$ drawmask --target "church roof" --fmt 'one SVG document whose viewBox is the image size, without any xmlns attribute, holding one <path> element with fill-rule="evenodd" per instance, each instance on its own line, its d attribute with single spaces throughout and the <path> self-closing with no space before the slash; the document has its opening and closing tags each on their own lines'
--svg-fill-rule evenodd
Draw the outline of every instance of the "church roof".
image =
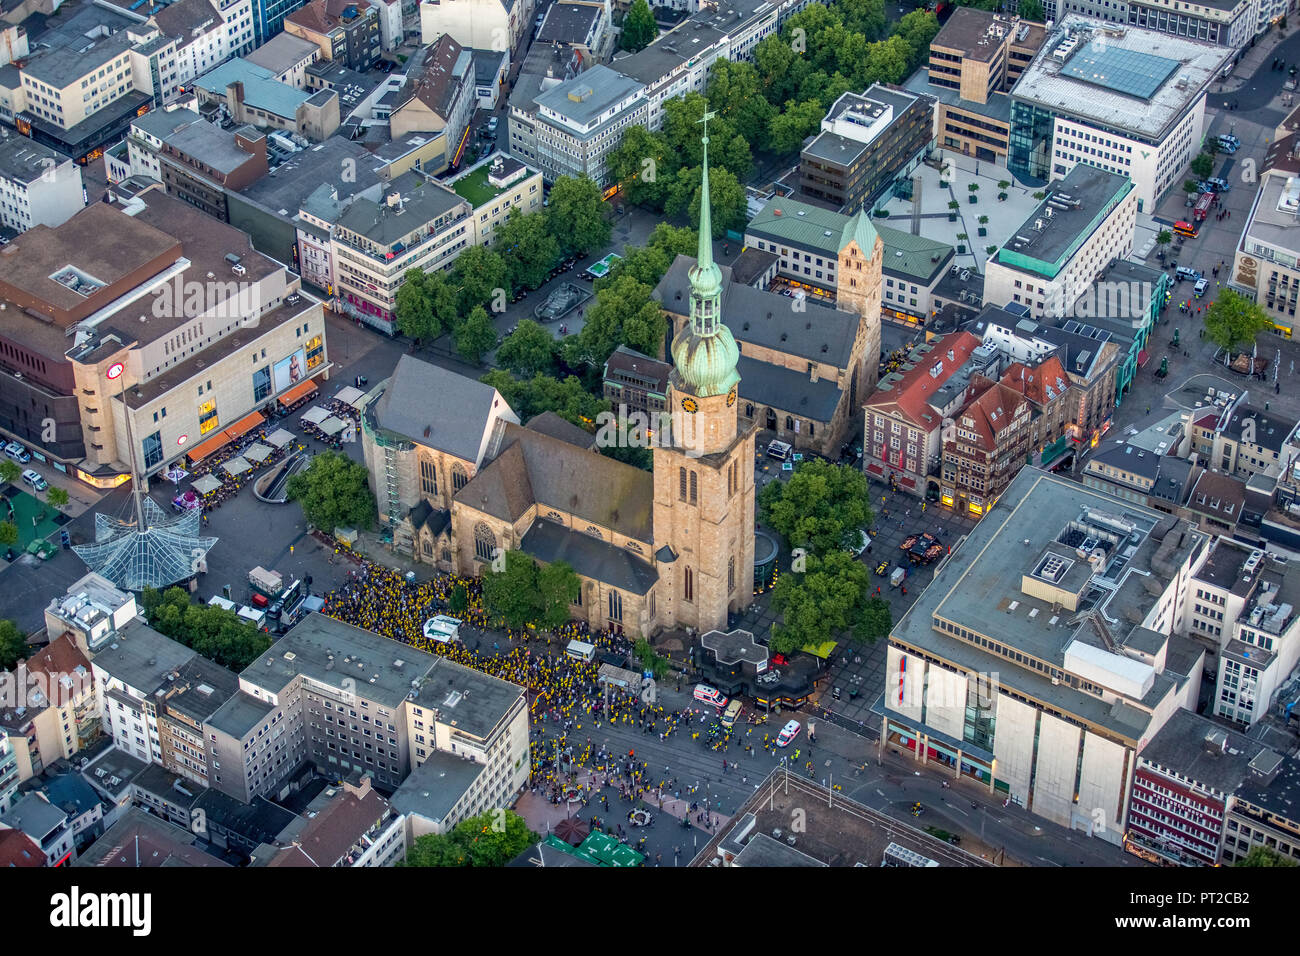
<svg viewBox="0 0 1300 956">
<path fill-rule="evenodd" d="M 653 474 L 551 436 L 512 424 L 506 426 L 505 448 L 456 494 L 456 501 L 512 523 L 521 519 L 534 503 L 542 513 L 549 509 L 574 515 L 578 519 L 640 541 L 653 541 Z"/>
<path fill-rule="evenodd" d="M 520 544 L 520 550 L 538 560 L 548 564 L 558 561 L 565 561 L 581 576 L 593 579 L 631 593 L 645 595 L 658 579 L 656 570 L 649 562 L 626 549 L 617 547 L 608 542 L 539 517 L 524 536 Z"/>
<path fill-rule="evenodd" d="M 857 314 L 804 301 L 803 311 L 795 311 L 792 298 L 742 285 L 732 280 L 730 268 L 723 266 L 722 319 L 737 342 L 846 368 L 849 363 L 861 320 Z M 667 311 L 680 315 L 688 315 L 690 294 L 689 271 L 695 260 L 680 254 L 656 287 L 653 296 Z"/>
<path fill-rule="evenodd" d="M 826 378 L 813 382 L 808 374 L 742 356 L 736 365 L 741 378 L 740 393 L 746 401 L 762 404 L 818 422 L 830 422 L 843 394 L 842 390 L 834 379 Z"/>
<path fill-rule="evenodd" d="M 477 463 L 493 408 L 505 402 L 492 387 L 409 355 L 402 355 L 392 376 L 373 406 L 377 424 L 384 429 L 467 461 Z"/>
<path fill-rule="evenodd" d="M 565 419 L 553 411 L 548 410 L 532 417 L 526 424 L 527 429 L 559 439 L 582 448 L 590 450 L 595 446 L 595 435 Z"/>
</svg>

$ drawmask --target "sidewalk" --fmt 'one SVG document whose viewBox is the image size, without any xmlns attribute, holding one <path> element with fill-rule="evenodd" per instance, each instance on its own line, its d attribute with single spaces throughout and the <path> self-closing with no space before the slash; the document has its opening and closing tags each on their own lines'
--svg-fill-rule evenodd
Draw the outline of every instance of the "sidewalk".
<svg viewBox="0 0 1300 956">
<path fill-rule="evenodd" d="M 1223 93 L 1228 94 L 1245 88 L 1259 68 L 1271 62 L 1280 43 L 1288 37 L 1290 33 L 1281 33 L 1274 28 L 1270 28 L 1261 41 L 1257 41 L 1253 48 L 1249 47 L 1235 67 L 1231 76 L 1223 80 L 1219 88 L 1212 89 L 1211 94 Z"/>
</svg>

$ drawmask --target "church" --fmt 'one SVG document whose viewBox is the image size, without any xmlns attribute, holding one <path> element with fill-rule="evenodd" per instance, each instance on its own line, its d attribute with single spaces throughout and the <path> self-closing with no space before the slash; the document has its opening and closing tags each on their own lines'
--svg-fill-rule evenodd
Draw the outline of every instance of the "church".
<svg viewBox="0 0 1300 956">
<path fill-rule="evenodd" d="M 706 115 L 700 234 L 697 257 L 689 272 L 689 318 L 672 339 L 668 402 L 672 420 L 671 439 L 654 448 L 652 473 L 599 454 L 590 434 L 548 413 L 524 424 L 494 388 L 405 355 L 389 380 L 381 384 L 362 413 L 364 453 L 382 520 L 393 532 L 394 548 L 436 568 L 474 577 L 489 572 L 494 556 L 516 549 L 544 564 L 564 560 L 581 580 L 570 611 L 592 627 L 648 636 L 664 629 L 726 630 L 728 614 L 748 606 L 753 594 L 755 509 L 755 425 L 740 420 L 738 345 L 720 315 L 724 276 L 712 256 Z"/>
</svg>

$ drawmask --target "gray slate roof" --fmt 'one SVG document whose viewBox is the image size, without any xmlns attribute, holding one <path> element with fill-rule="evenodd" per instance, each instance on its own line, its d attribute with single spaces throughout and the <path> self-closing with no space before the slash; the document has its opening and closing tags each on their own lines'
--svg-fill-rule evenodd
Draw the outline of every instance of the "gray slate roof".
<svg viewBox="0 0 1300 956">
<path fill-rule="evenodd" d="M 487 765 L 435 750 L 424 763 L 412 770 L 389 801 L 393 809 L 402 814 L 419 816 L 438 823 L 444 820 L 480 775 L 487 772 Z"/>
<path fill-rule="evenodd" d="M 737 370 L 740 376 L 740 394 L 745 400 L 765 405 L 819 422 L 827 422 L 831 420 L 843 394 L 835 380 L 826 378 L 811 382 L 809 375 L 742 355 L 737 362 Z"/>
<path fill-rule="evenodd" d="M 402 355 L 392 376 L 373 406 L 380 427 L 477 465 L 492 409 L 505 403 L 492 387 L 407 355 Z"/>
<path fill-rule="evenodd" d="M 642 595 L 647 594 L 657 580 L 657 573 L 651 564 L 624 548 L 620 548 L 587 534 L 571 530 L 553 521 L 539 519 L 534 522 L 521 541 L 520 550 L 547 564 L 563 561 L 570 565 L 579 575 L 599 581 L 627 592 Z"/>
</svg>

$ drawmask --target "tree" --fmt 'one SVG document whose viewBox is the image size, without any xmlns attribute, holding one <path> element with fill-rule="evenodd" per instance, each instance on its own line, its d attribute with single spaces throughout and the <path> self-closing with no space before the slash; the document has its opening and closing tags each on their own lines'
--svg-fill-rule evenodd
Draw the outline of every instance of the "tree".
<svg viewBox="0 0 1300 956">
<path fill-rule="evenodd" d="M 623 20 L 620 41 L 622 49 L 632 52 L 637 52 L 643 49 L 653 41 L 658 34 L 658 28 L 647 0 L 634 0 Z"/>
<path fill-rule="evenodd" d="M 884 36 L 887 24 L 884 0 L 840 0 L 835 5 L 835 9 L 843 19 L 844 26 L 850 31 L 863 35 L 867 41 L 874 41 Z M 924 11 L 913 11 L 913 13 L 924 13 Z M 904 17 L 899 26 L 908 18 Z"/>
<path fill-rule="evenodd" d="M 426 273 L 416 267 L 407 271 L 404 282 L 396 295 L 395 320 L 398 330 L 418 342 L 434 340 L 451 326 L 457 314 L 456 294 L 448 284 L 444 275 L 440 273 Z"/>
<path fill-rule="evenodd" d="M 1273 326 L 1273 322 L 1261 307 L 1252 301 L 1228 289 L 1221 288 L 1205 313 L 1204 323 L 1207 337 L 1230 353 L 1246 349 L 1255 339 L 1257 335 Z"/>
<path fill-rule="evenodd" d="M 627 202 L 661 211 L 667 196 L 667 184 L 674 176 L 681 161 L 669 151 L 666 138 L 662 133 L 653 133 L 642 126 L 632 126 L 626 130 L 619 145 L 608 154 L 607 167 L 612 180 L 619 183 Z"/>
<path fill-rule="evenodd" d="M 847 534 L 867 526 L 873 520 L 866 477 L 856 468 L 812 459 L 798 464 L 788 482 L 770 482 L 759 495 L 759 507 L 762 521 L 783 536 L 789 546 L 810 549 L 821 555 L 839 549 Z"/>
<path fill-rule="evenodd" d="M 677 158 L 679 166 L 698 167 L 702 164 L 703 150 L 702 137 L 704 130 L 701 122 L 704 112 L 710 108 L 709 100 L 697 93 L 689 93 L 685 96 L 666 100 L 663 104 L 663 132 L 669 152 Z M 710 171 L 726 168 L 743 182 L 753 171 L 752 150 L 727 117 L 717 116 L 708 123 Z"/>
<path fill-rule="evenodd" d="M 496 357 L 497 364 L 525 377 L 552 371 L 557 345 L 553 334 L 539 323 L 531 319 L 522 319 L 514 332 L 507 336 L 497 350 Z"/>
<path fill-rule="evenodd" d="M 160 593 L 154 589 L 145 589 L 141 601 L 147 620 L 154 629 L 224 667 L 237 671 L 247 668 L 270 646 L 271 638 L 230 610 L 212 605 L 192 603 L 189 593 L 177 586 Z"/>
<path fill-rule="evenodd" d="M 633 654 L 644 670 L 650 671 L 656 680 L 661 680 L 666 674 L 669 668 L 669 661 L 661 655 L 657 654 L 647 640 L 639 637 L 634 645 Z"/>
<path fill-rule="evenodd" d="M 521 629 L 536 621 L 538 612 L 537 565 L 531 557 L 516 549 L 505 552 L 504 568 L 500 570 L 490 570 L 482 576 L 484 609 L 511 629 Z"/>
<path fill-rule="evenodd" d="M 0 461 L 0 487 L 10 484 L 15 484 L 20 478 L 22 469 L 14 462 L 6 458 Z"/>
<path fill-rule="evenodd" d="M 0 521 L 0 547 L 10 548 L 18 543 L 20 535 L 16 524 L 11 520 Z"/>
<path fill-rule="evenodd" d="M 506 221 L 499 229 L 496 247 L 505 262 L 510 283 L 514 289 L 535 289 L 543 283 L 560 257 L 560 247 L 547 228 L 545 215 L 541 213 L 523 214 L 516 207 L 510 213 Z"/>
<path fill-rule="evenodd" d="M 397 866 L 410 867 L 445 867 L 450 866 L 483 867 L 502 867 L 540 840 L 539 835 L 529 830 L 522 817 L 510 810 L 499 809 L 488 811 L 463 821 L 447 834 L 427 834 L 416 839 L 405 859 Z"/>
<path fill-rule="evenodd" d="M 887 636 L 892 626 L 892 612 L 888 601 L 880 597 L 871 597 L 861 609 L 860 619 L 854 633 L 854 638 L 874 643 L 877 639 Z"/>
<path fill-rule="evenodd" d="M 496 370 L 481 377 L 481 381 L 497 389 L 513 410 L 525 421 L 545 411 L 553 411 L 569 422 L 583 428 L 592 428 L 600 412 L 608 410 L 608 403 L 587 390 L 580 379 L 571 375 L 562 379 L 541 375 L 522 381 L 515 379 L 508 371 Z"/>
<path fill-rule="evenodd" d="M 536 588 L 538 595 L 538 612 L 537 623 L 550 631 L 564 624 L 570 617 L 570 606 L 578 595 L 581 583 L 579 578 L 570 565 L 562 561 L 557 561 L 540 568 L 537 573 Z"/>
<path fill-rule="evenodd" d="M 1157 244 L 1163 247 L 1168 245 L 1172 242 L 1173 234 L 1167 229 L 1161 229 L 1158 233 L 1155 240 Z"/>
<path fill-rule="evenodd" d="M 1023 19 L 1038 23 L 1043 23 L 1046 19 L 1045 11 L 1039 0 L 1020 0 L 1018 7 L 1018 14 Z"/>
<path fill-rule="evenodd" d="M 0 671 L 11 671 L 20 659 L 24 659 L 28 656 L 26 638 L 14 621 L 6 619 L 0 619 Z"/>
<path fill-rule="evenodd" d="M 767 134 L 768 126 L 776 112 L 763 94 L 761 77 L 753 64 L 742 61 L 734 61 L 723 58 L 712 63 L 706 94 L 710 107 L 732 124 L 735 130 L 751 147 L 761 142 Z"/>
<path fill-rule="evenodd" d="M 453 338 L 458 354 L 468 362 L 476 365 L 480 363 L 483 355 L 490 351 L 496 344 L 497 335 L 496 330 L 486 310 L 481 305 L 473 308 L 465 320 L 454 330 Z"/>
<path fill-rule="evenodd" d="M 505 262 L 495 250 L 485 246 L 473 245 L 460 253 L 455 262 L 452 272 L 451 284 L 457 291 L 460 314 L 469 314 L 474 307 L 490 304 L 498 289 L 505 290 L 508 280 L 508 271 Z"/>
<path fill-rule="evenodd" d="M 608 244 L 612 233 L 612 226 L 608 218 L 599 186 L 586 175 L 579 177 L 561 176 L 557 178 L 548 196 L 550 205 L 547 216 L 548 230 L 564 253 L 585 255 Z"/>
<path fill-rule="evenodd" d="M 710 187 L 712 228 L 713 238 L 721 238 L 727 229 L 741 229 L 746 222 L 747 202 L 743 184 L 726 168 L 714 168 L 710 163 Z M 664 210 L 670 217 L 684 213 L 688 213 L 693 229 L 698 229 L 702 188 L 702 168 L 697 166 L 679 170 L 676 178 L 670 187 L 668 201 Z"/>
<path fill-rule="evenodd" d="M 1191 163 L 1191 171 L 1202 179 L 1204 179 L 1212 174 L 1214 166 L 1214 159 L 1213 155 L 1207 152 L 1201 152 Z"/>
<path fill-rule="evenodd" d="M 908 58 L 908 71 L 911 72 L 929 57 L 929 46 L 939 30 L 938 18 L 932 13 L 917 8 L 903 16 L 896 26 L 895 32 L 909 47 L 911 54 Z"/>
<path fill-rule="evenodd" d="M 619 344 L 652 356 L 658 356 L 668 331 L 668 323 L 661 307 L 651 297 L 651 287 L 623 274 L 597 292 L 594 303 L 587 308 L 584 329 L 564 342 L 566 359 L 570 366 L 588 365 L 600 368 Z"/>
<path fill-rule="evenodd" d="M 864 638 L 867 633 L 862 618 L 870 586 L 870 573 L 864 564 L 845 552 L 836 550 L 823 557 L 808 555 L 805 572 L 781 576 L 773 592 L 772 606 L 782 617 L 782 622 L 774 626 L 768 646 L 773 652 L 787 654 L 810 644 L 819 644 L 832 639 L 837 634 L 850 629 Z"/>
<path fill-rule="evenodd" d="M 1196 182 L 1189 179 L 1184 182 L 1183 186 L 1184 192 L 1191 194 L 1195 194 L 1199 193 L 1199 188 Z"/>
<path fill-rule="evenodd" d="M 469 603 L 469 598 L 468 589 L 464 583 L 458 583 L 453 588 L 448 597 L 448 608 L 453 615 L 462 613 L 467 610 Z"/>
<path fill-rule="evenodd" d="M 1264 846 L 1257 846 L 1251 848 L 1245 857 L 1235 863 L 1235 867 L 1293 867 L 1297 864 L 1283 856 L 1274 849 Z"/>
<path fill-rule="evenodd" d="M 291 477 L 287 485 L 288 497 L 301 503 L 307 521 L 328 534 L 341 527 L 370 528 L 377 512 L 376 498 L 369 488 L 367 468 L 341 452 L 326 451 L 313 456 L 308 468 Z"/>
<path fill-rule="evenodd" d="M 67 491 L 62 488 L 55 486 L 51 486 L 47 492 L 46 497 L 47 503 L 57 508 L 63 508 L 69 503 L 70 497 Z"/>
<path fill-rule="evenodd" d="M 818 130 L 825 113 L 822 103 L 815 98 L 799 103 L 788 101 L 781 112 L 772 118 L 770 126 L 769 146 L 772 152 L 779 154 L 793 153 L 798 150 L 806 138 Z"/>
</svg>

